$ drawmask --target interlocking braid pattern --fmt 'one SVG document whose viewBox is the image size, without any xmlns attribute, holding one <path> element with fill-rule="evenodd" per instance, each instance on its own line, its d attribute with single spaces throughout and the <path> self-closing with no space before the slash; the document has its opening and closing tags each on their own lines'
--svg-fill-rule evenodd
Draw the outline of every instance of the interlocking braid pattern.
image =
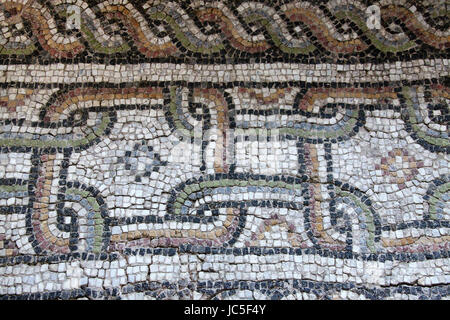
<svg viewBox="0 0 450 320">
<path fill-rule="evenodd" d="M 180 3 L 173 1 L 103 1 L 85 2 L 81 0 L 64 2 L 58 1 L 4 1 L 0 6 L 0 18 L 2 25 L 0 36 L 0 54 L 4 60 L 12 56 L 16 61 L 27 61 L 37 59 L 62 60 L 77 58 L 81 61 L 109 61 L 116 58 L 120 61 L 130 55 L 140 60 L 168 59 L 181 62 L 188 57 L 204 60 L 233 59 L 265 58 L 271 60 L 282 60 L 289 56 L 290 61 L 329 61 L 330 56 L 348 60 L 355 56 L 381 60 L 396 60 L 400 57 L 444 56 L 449 47 L 448 12 L 438 6 L 429 9 L 430 5 L 421 5 L 426 15 L 408 9 L 408 1 L 388 1 L 380 8 L 382 25 L 380 29 L 369 29 L 366 23 L 366 5 L 358 1 L 326 1 L 296 1 L 271 4 L 247 1 L 211 2 L 197 1 Z M 80 28 L 66 30 L 65 25 L 69 15 L 68 6 L 80 7 Z M 430 15 L 436 18 L 437 23 L 431 22 Z"/>
<path fill-rule="evenodd" d="M 367 9 L 374 1 L 348 0 L 314 1 L 261 1 L 1 0 L 0 13 L 0 299 L 233 299 L 440 299 L 449 297 L 450 187 L 449 101 L 450 97 L 448 5 L 443 1 L 380 0 L 380 29 L 369 29 Z M 76 28 L 67 28 L 68 21 L 80 18 Z"/>
</svg>

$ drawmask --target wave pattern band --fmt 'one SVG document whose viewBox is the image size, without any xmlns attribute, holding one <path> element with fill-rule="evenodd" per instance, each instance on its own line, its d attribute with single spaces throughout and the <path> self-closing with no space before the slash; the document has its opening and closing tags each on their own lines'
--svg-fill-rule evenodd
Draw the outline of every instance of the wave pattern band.
<svg viewBox="0 0 450 320">
<path fill-rule="evenodd" d="M 404 56 L 421 57 L 422 53 L 435 58 L 443 56 L 448 52 L 450 37 L 448 30 L 436 25 L 430 25 L 421 13 L 407 1 L 385 1 L 381 7 L 381 29 L 368 29 L 366 22 L 365 5 L 357 1 L 350 1 L 345 5 L 332 1 L 322 4 L 311 2 L 284 2 L 275 8 L 260 2 L 210 2 L 194 1 L 188 5 L 175 2 L 164 2 L 152 1 L 140 3 L 123 0 L 113 4 L 101 1 L 88 3 L 78 0 L 63 3 L 59 1 L 34 1 L 30 5 L 17 1 L 1 1 L 0 10 L 2 21 L 2 30 L 0 34 L 0 57 L 17 61 L 40 61 L 47 60 L 68 62 L 74 59 L 82 61 L 119 61 L 131 53 L 142 61 L 154 61 L 159 59 L 180 60 L 189 57 L 199 61 L 218 61 L 217 55 L 233 59 L 233 52 L 239 52 L 244 60 L 257 58 L 266 61 L 289 57 L 291 61 L 325 62 L 334 57 L 345 61 L 370 55 L 381 61 L 397 61 Z M 69 6 L 80 8 L 80 29 L 74 30 L 65 28 Z M 444 17 L 448 13 L 437 11 Z M 45 54 L 39 58 L 35 53 Z"/>
</svg>

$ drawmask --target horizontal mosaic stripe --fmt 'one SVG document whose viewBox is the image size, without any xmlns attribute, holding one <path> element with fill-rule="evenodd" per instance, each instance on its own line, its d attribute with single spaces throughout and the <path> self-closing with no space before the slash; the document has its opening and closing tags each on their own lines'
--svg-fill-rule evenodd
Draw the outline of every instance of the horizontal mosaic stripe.
<svg viewBox="0 0 450 320">
<path fill-rule="evenodd" d="M 324 62 L 333 57 L 339 57 L 340 61 L 351 62 L 353 57 L 363 60 L 373 55 L 376 61 L 401 60 L 405 57 L 443 57 L 448 49 L 450 36 L 440 24 L 432 23 L 422 15 L 429 7 L 417 8 L 407 1 L 385 1 L 380 8 L 381 29 L 368 29 L 367 22 L 366 6 L 363 2 L 352 1 L 347 4 L 332 1 L 316 4 L 312 1 L 294 2 L 282 2 L 277 4 L 237 1 L 204 3 L 197 1 L 191 3 L 165 2 L 130 2 L 123 0 L 113 4 L 102 1 L 87 4 L 80 0 L 70 4 L 79 8 L 80 24 L 76 30 L 63 28 L 69 15 L 68 4 L 57 1 L 34 2 L 28 6 L 18 1 L 4 1 L 0 7 L 6 28 L 0 36 L 2 40 L 0 54 L 4 63 L 26 61 L 31 63 L 57 60 L 66 63 L 116 60 L 125 62 L 131 52 L 136 60 L 146 61 L 158 59 L 181 62 L 187 59 L 198 62 L 217 62 L 229 59 L 235 60 L 234 51 L 239 53 L 239 62 L 257 59 L 262 62 L 282 61 L 288 56 L 291 62 L 306 61 L 310 63 Z M 434 10 L 434 18 L 439 22 L 448 15 L 448 11 Z M 396 28 L 390 22 L 395 22 Z"/>
</svg>

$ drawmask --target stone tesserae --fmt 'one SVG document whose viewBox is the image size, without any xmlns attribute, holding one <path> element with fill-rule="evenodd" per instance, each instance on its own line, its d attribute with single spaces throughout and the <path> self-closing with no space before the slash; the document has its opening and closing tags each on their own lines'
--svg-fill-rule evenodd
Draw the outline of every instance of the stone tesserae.
<svg viewBox="0 0 450 320">
<path fill-rule="evenodd" d="M 449 135 L 449 46 L 448 4 L 440 0 L 228 1 L 86 0 L 0 0 L 0 299 L 158 299 L 217 299 L 357 300 L 364 299 L 449 299 L 450 144 Z M 193 315 L 201 306 L 192 305 L 188 310 Z"/>
</svg>

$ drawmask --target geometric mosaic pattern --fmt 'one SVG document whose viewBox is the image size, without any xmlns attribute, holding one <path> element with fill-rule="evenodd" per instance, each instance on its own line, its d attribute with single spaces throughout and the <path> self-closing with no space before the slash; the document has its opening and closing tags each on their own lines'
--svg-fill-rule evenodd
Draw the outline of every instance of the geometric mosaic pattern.
<svg viewBox="0 0 450 320">
<path fill-rule="evenodd" d="M 450 278 L 450 217 L 449 60 L 450 34 L 448 22 L 449 6 L 443 1 L 363 1 L 359 0 L 307 1 L 161 1 L 1 0 L 0 11 L 0 299 L 448 299 Z M 374 3 L 380 10 L 380 26 L 374 29 L 367 26 L 367 8 Z M 79 15 L 74 27 L 68 27 L 74 9 Z"/>
</svg>

